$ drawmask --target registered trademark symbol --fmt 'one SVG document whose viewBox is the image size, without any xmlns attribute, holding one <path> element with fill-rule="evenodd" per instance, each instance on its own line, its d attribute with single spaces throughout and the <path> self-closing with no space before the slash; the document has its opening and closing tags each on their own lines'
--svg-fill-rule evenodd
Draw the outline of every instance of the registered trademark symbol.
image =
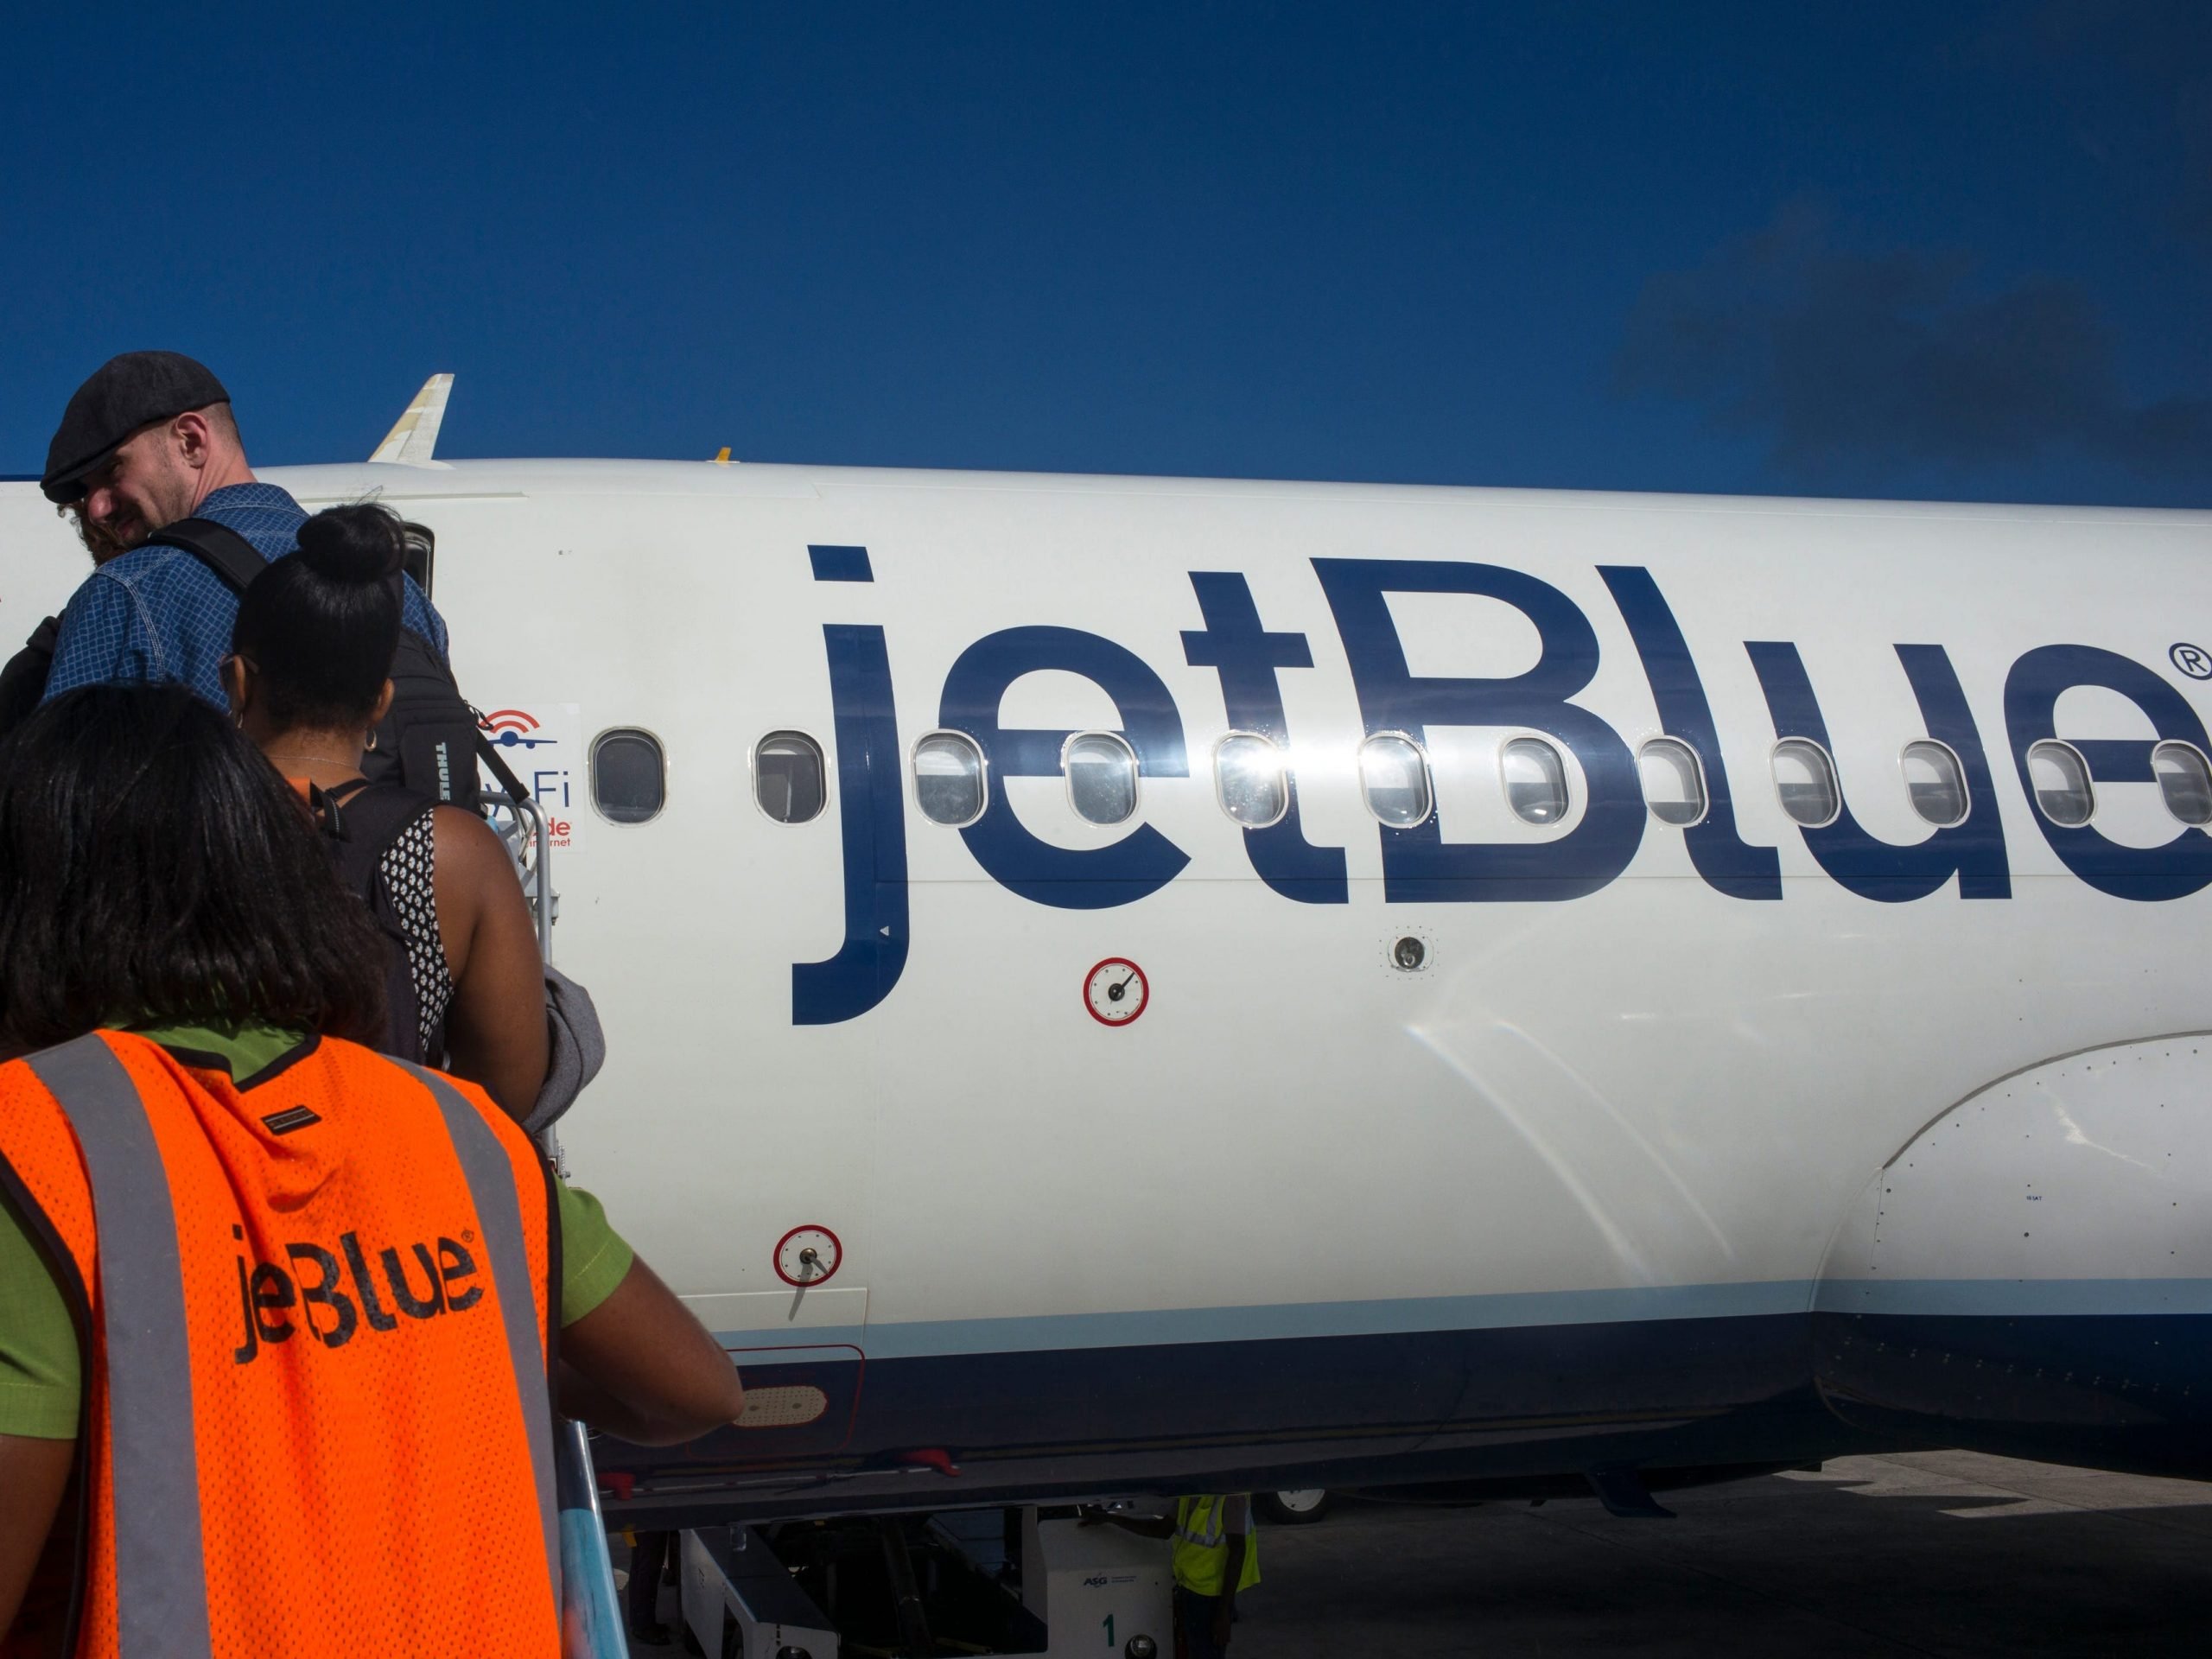
<svg viewBox="0 0 2212 1659">
<path fill-rule="evenodd" d="M 2170 647 L 2169 657 L 2175 667 L 2186 677 L 2197 680 L 2212 679 L 2212 652 L 2202 646 L 2188 643 L 2177 643 Z"/>
</svg>

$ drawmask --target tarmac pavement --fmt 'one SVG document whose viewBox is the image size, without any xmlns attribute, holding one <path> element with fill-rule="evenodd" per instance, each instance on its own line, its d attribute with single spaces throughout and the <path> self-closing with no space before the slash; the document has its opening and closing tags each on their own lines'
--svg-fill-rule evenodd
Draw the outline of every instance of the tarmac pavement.
<svg viewBox="0 0 2212 1659">
<path fill-rule="evenodd" d="M 2093 1473 L 1961 1452 L 1837 1459 L 1817 1474 L 1785 1475 L 1663 1496 L 1675 1520 L 1620 1520 L 1583 1501 L 1444 1510 L 1351 1503 L 1310 1528 L 1268 1531 L 1260 1590 L 1230 1650 L 1243 1659 L 1319 1659 L 1319 1656 L 1786 1656 L 2203 1654 L 2212 1651 L 2212 1485 Z"/>
</svg>

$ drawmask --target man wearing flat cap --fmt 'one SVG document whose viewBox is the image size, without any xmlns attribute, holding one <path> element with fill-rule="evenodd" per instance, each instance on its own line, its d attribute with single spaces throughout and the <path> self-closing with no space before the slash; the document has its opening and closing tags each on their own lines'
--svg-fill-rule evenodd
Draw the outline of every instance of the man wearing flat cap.
<svg viewBox="0 0 2212 1659">
<path fill-rule="evenodd" d="M 139 351 L 114 357 L 72 396 L 49 448 L 41 490 L 51 501 L 76 506 L 88 531 L 130 550 L 99 563 L 71 599 L 62 616 L 45 690 L 47 697 L 88 683 L 183 683 L 219 709 L 227 709 L 218 666 L 229 652 L 238 595 L 223 578 L 189 550 L 162 542 L 161 531 L 188 518 L 205 519 L 238 534 L 267 561 L 293 553 L 305 512 L 285 490 L 256 480 L 247 461 L 226 389 L 207 367 L 179 353 Z M 448 656 L 446 626 L 411 579 L 405 580 L 404 625 L 433 644 L 441 659 Z"/>
</svg>

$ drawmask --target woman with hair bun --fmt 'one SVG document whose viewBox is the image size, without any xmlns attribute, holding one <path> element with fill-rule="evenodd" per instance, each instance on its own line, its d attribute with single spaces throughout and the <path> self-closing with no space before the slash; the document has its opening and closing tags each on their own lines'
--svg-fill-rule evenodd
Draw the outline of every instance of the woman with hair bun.
<svg viewBox="0 0 2212 1659">
<path fill-rule="evenodd" d="M 403 620 L 400 576 L 406 548 L 402 522 L 382 506 L 364 503 L 324 510 L 302 525 L 296 553 L 270 563 L 243 595 L 223 680 L 236 720 L 270 762 L 308 798 L 335 845 L 341 874 L 370 905 L 389 943 L 387 1052 L 439 1067 L 480 1084 L 518 1120 L 531 1111 L 546 1077 L 549 1045 L 543 969 L 533 921 L 504 843 L 479 817 L 395 785 L 368 784 L 359 761 L 393 696 L 389 673 Z"/>
</svg>

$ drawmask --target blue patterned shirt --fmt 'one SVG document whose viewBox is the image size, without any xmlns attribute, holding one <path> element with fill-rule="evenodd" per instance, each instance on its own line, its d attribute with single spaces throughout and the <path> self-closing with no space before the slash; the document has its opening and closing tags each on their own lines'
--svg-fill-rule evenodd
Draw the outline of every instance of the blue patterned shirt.
<svg viewBox="0 0 2212 1659">
<path fill-rule="evenodd" d="M 239 601 L 226 582 L 192 553 L 155 540 L 99 566 L 73 594 L 63 613 L 46 697 L 91 683 L 183 683 L 221 710 L 228 709 L 218 668 L 229 652 Z M 284 489 L 256 481 L 218 489 L 204 499 L 194 514 L 233 530 L 270 562 L 296 551 L 298 530 L 308 515 Z M 404 624 L 433 643 L 442 658 L 449 655 L 446 625 L 410 576 L 404 582 Z"/>
</svg>

